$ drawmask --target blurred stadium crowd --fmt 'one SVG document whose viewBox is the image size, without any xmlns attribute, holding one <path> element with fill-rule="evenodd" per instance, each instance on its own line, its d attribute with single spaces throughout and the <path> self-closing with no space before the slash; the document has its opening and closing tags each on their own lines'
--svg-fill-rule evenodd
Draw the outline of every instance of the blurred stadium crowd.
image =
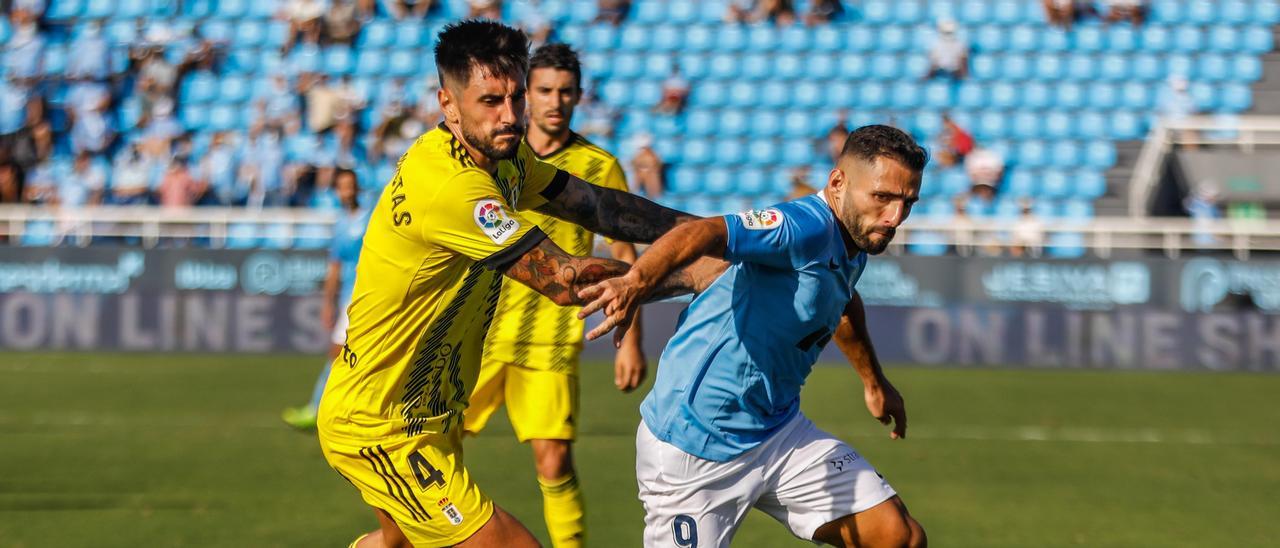
<svg viewBox="0 0 1280 548">
<path fill-rule="evenodd" d="M 635 0 L 6 0 L 0 30 L 3 78 L 0 82 L 0 203 L 83 205 L 102 204 L 338 208 L 332 188 L 336 170 L 352 169 L 370 194 L 390 179 L 395 161 L 415 138 L 440 120 L 431 48 L 443 23 L 463 17 L 501 18 L 526 30 L 536 42 L 566 41 L 583 53 L 586 94 L 575 118 L 576 129 L 625 161 L 633 189 L 678 208 L 706 215 L 766 204 L 824 185 L 832 153 L 849 129 L 870 123 L 893 123 L 930 145 L 934 157 L 917 211 L 922 216 L 1080 221 L 1094 217 L 1094 202 L 1110 192 L 1105 174 L 1117 161 L 1115 142 L 1142 138 L 1155 116 L 1234 115 L 1248 111 L 1280 11 L 1274 0 L 1044 0 L 1040 2 L 1009 0 L 717 0 L 696 2 Z M 1028 227 L 1020 245 L 1035 245 L 1036 232 Z"/>
</svg>

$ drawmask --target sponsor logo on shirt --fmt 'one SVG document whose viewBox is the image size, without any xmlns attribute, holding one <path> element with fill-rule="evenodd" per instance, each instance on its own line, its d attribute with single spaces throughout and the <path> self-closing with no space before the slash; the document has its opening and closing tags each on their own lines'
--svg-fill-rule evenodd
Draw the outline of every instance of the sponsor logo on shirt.
<svg viewBox="0 0 1280 548">
<path fill-rule="evenodd" d="M 738 214 L 742 221 L 745 228 L 752 230 L 771 230 L 777 228 L 781 223 L 783 219 L 783 214 L 778 210 L 774 208 L 759 210 L 749 210 Z"/>
<path fill-rule="evenodd" d="M 487 237 L 497 244 L 504 244 L 520 227 L 519 222 L 507 215 L 503 209 L 501 203 L 496 200 L 481 200 L 476 204 L 474 212 L 477 225 Z"/>
</svg>

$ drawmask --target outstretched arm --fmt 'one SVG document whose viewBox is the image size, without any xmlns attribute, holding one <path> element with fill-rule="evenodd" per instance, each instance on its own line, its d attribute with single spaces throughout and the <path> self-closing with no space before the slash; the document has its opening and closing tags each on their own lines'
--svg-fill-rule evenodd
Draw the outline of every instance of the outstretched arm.
<svg viewBox="0 0 1280 548">
<path fill-rule="evenodd" d="M 668 208 L 630 193 L 590 184 L 575 176 L 569 176 L 563 188 L 553 196 L 548 197 L 548 202 L 536 208 L 539 212 L 577 224 L 591 231 L 616 240 L 637 243 L 652 243 L 678 224 L 699 218 L 692 215 Z"/>
<path fill-rule="evenodd" d="M 592 299 L 579 314 L 580 319 L 602 308 L 606 315 L 605 321 L 587 335 L 591 341 L 616 328 L 615 345 L 620 343 L 639 305 L 674 284 L 702 289 L 728 266 L 721 258 L 725 255 L 728 233 L 724 218 L 705 218 L 684 223 L 676 227 L 658 240 L 639 258 L 626 275 L 599 283 L 582 292 L 581 296 Z M 679 281 L 672 281 L 673 273 L 678 273 Z"/>
<path fill-rule="evenodd" d="M 864 305 L 856 290 L 847 306 L 833 337 L 837 345 L 856 370 L 864 386 L 864 398 L 868 409 L 874 417 L 883 424 L 894 423 L 894 428 L 890 436 L 894 439 L 905 438 L 907 419 L 903 398 L 884 375 L 870 339 L 866 326 Z"/>
<path fill-rule="evenodd" d="M 570 255 L 548 238 L 544 238 L 540 243 L 502 269 L 503 274 L 526 285 L 561 306 L 583 305 L 587 301 L 579 294 L 593 284 L 619 276 L 628 271 L 629 264 L 613 259 Z M 653 299 L 689 293 L 696 289 L 696 279 L 692 274 L 681 273 L 662 281 L 653 289 Z"/>
</svg>

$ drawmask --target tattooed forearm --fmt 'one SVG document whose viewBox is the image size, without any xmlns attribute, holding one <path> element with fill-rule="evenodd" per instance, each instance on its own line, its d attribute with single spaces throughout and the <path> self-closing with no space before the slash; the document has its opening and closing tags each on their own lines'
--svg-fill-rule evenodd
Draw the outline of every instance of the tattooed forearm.
<svg viewBox="0 0 1280 548">
<path fill-rule="evenodd" d="M 645 301 L 649 302 L 691 293 L 701 293 L 718 277 L 727 269 L 728 263 L 720 259 L 704 257 L 689 265 L 675 270 L 661 280 L 648 295 Z"/>
<path fill-rule="evenodd" d="M 562 306 L 584 304 L 577 294 L 581 289 L 605 279 L 621 275 L 629 268 L 628 264 L 617 260 L 591 257 L 570 256 L 549 239 L 545 239 L 536 247 L 511 264 L 504 273 L 508 277 L 524 284 Z"/>
<path fill-rule="evenodd" d="M 538 209 L 542 213 L 569 221 L 616 240 L 638 243 L 651 243 L 679 223 L 698 218 L 689 214 L 665 207 L 629 193 L 601 187 L 587 183 L 572 176 L 563 190 L 552 200 Z"/>
</svg>

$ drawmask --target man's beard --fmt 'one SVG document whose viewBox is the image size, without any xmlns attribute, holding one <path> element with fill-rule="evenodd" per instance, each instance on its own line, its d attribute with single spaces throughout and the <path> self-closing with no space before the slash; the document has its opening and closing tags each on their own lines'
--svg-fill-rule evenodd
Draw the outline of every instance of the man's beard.
<svg viewBox="0 0 1280 548">
<path fill-rule="evenodd" d="M 885 229 L 889 232 L 885 235 L 883 230 L 881 235 L 885 237 L 878 243 L 872 241 L 869 236 L 876 230 L 868 230 L 859 223 L 855 223 L 854 230 L 850 232 L 850 236 L 856 246 L 863 251 L 871 255 L 877 255 L 885 251 L 892 239 L 896 229 Z"/>
<path fill-rule="evenodd" d="M 490 160 L 507 160 L 515 157 L 518 150 L 519 143 L 525 132 L 524 124 L 518 123 L 496 131 L 486 139 L 477 136 L 471 133 L 467 128 L 463 127 L 463 135 L 466 140 L 483 155 Z M 497 145 L 497 138 L 505 135 L 514 135 L 517 139 L 513 139 L 509 145 L 501 146 Z"/>
</svg>

